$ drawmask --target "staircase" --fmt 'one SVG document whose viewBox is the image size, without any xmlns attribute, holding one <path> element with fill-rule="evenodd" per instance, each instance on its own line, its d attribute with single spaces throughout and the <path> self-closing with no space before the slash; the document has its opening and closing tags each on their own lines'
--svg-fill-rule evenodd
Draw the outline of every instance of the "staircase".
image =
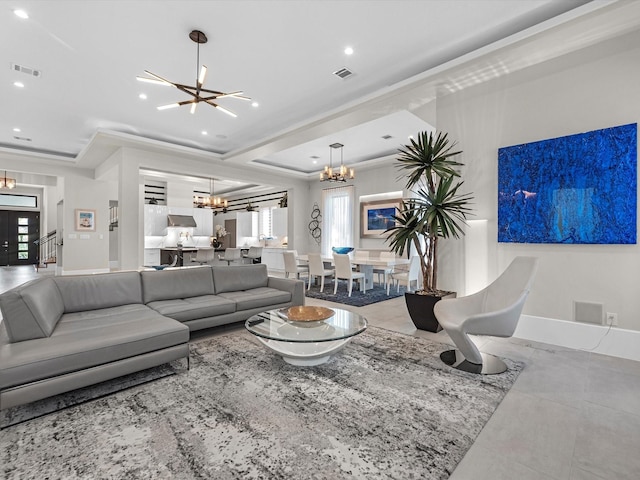
<svg viewBox="0 0 640 480">
<path fill-rule="evenodd" d="M 56 264 L 57 233 L 55 229 L 34 242 L 39 247 L 39 260 L 35 269 L 43 268 L 47 268 L 49 264 Z"/>
<path fill-rule="evenodd" d="M 118 227 L 118 206 L 116 205 L 114 206 L 110 206 L 109 209 L 109 231 L 113 231 L 114 229 Z"/>
</svg>

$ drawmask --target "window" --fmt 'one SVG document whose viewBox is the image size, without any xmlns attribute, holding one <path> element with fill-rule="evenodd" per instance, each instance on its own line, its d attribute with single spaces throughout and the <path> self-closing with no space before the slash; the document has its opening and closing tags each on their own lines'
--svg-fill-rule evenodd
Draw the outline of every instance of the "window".
<svg viewBox="0 0 640 480">
<path fill-rule="evenodd" d="M 18 234 L 18 260 L 28 260 L 29 251 L 29 247 L 28 243 L 29 235 L 25 234 Z M 23 217 L 18 217 L 18 233 L 28 233 L 29 218 Z"/>
<path fill-rule="evenodd" d="M 32 195 L 1 194 L 0 195 L 0 206 L 17 207 L 37 208 L 37 197 Z"/>
<path fill-rule="evenodd" d="M 259 237 L 273 237 L 273 210 L 279 207 L 277 206 L 269 206 L 267 207 L 260 207 L 258 211 L 259 214 L 258 221 Z"/>
<path fill-rule="evenodd" d="M 334 246 L 354 247 L 353 236 L 353 221 L 354 197 L 354 186 L 348 186 L 322 190 L 322 255 L 330 257 L 333 253 L 331 249 Z"/>
</svg>

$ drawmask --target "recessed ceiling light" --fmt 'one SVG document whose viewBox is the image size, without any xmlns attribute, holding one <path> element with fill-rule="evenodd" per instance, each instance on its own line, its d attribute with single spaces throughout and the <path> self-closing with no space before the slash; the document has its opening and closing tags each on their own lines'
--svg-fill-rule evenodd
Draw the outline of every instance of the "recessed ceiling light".
<svg viewBox="0 0 640 480">
<path fill-rule="evenodd" d="M 139 96 L 140 99 L 145 100 L 147 99 L 147 95 L 144 93 L 140 93 Z"/>
<path fill-rule="evenodd" d="M 14 12 L 15 15 L 22 19 L 28 19 L 29 17 L 27 12 L 23 10 L 19 9 L 15 9 Z"/>
<path fill-rule="evenodd" d="M 17 127 L 12 129 L 14 130 L 12 131 L 17 132 L 21 132 L 21 129 Z"/>
<path fill-rule="evenodd" d="M 317 160 L 313 160 L 312 162 L 314 165 L 317 164 Z"/>
<path fill-rule="evenodd" d="M 355 52 L 354 51 L 352 47 L 346 47 L 344 51 L 345 54 L 347 55 L 351 55 Z"/>
<path fill-rule="evenodd" d="M 203 130 L 201 133 L 203 135 L 208 135 L 208 132 Z"/>
<path fill-rule="evenodd" d="M 252 104 L 251 103 L 252 107 L 258 107 L 259 105 L 259 103 L 254 101 L 254 103 L 253 101 Z"/>
<path fill-rule="evenodd" d="M 12 84 L 15 86 L 20 88 L 24 88 L 25 85 L 22 82 L 16 81 Z"/>
</svg>

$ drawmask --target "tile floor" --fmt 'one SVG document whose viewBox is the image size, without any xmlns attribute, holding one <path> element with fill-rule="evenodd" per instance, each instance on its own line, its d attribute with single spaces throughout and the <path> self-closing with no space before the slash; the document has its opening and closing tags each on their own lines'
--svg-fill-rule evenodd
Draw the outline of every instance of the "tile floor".
<svg viewBox="0 0 640 480">
<path fill-rule="evenodd" d="M 525 362 L 526 366 L 514 385 L 452 475 L 450 480 L 613 480 L 640 479 L 640 363 L 591 353 L 519 340 L 477 337 L 483 351 Z M 351 307 L 307 298 L 307 304 L 351 309 L 365 316 L 371 325 L 450 344 L 445 332 L 433 333 L 416 330 L 407 315 L 403 297 L 363 307 Z M 0 267 L 0 292 L 42 274 L 51 274 L 45 270 L 38 274 L 20 267 Z M 197 337 L 219 334 L 232 328 L 243 328 L 236 326 L 196 333 Z"/>
</svg>

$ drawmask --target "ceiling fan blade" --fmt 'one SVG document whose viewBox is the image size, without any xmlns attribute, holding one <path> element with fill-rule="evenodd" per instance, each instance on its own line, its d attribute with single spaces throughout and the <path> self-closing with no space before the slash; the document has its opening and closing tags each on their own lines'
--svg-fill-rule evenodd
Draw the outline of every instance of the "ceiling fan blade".
<svg viewBox="0 0 640 480">
<path fill-rule="evenodd" d="M 144 72 L 148 75 L 154 78 L 152 79 L 147 79 L 146 81 L 152 80 L 155 79 L 155 82 L 152 81 L 152 83 L 157 83 L 169 86 L 175 86 L 175 84 L 167 80 L 160 76 L 146 70 Z M 140 79 L 145 78 L 143 77 L 136 77 Z"/>
<path fill-rule="evenodd" d="M 230 97 L 248 101 L 252 98 L 241 95 L 244 91 L 236 91 L 238 92 L 223 93 L 223 94 L 218 96 L 217 98 L 219 98 Z"/>
<path fill-rule="evenodd" d="M 178 107 L 181 105 L 178 103 L 173 103 L 171 104 L 170 104 L 159 106 L 156 108 L 159 110 L 164 110 Z"/>
<path fill-rule="evenodd" d="M 158 85 L 171 86 L 171 84 L 167 84 L 166 82 L 160 80 L 138 76 L 136 76 L 136 79 L 141 82 L 144 82 Z"/>
<path fill-rule="evenodd" d="M 237 117 L 237 115 L 233 112 L 211 101 L 207 100 L 205 100 L 205 102 L 211 105 L 229 115 L 233 117 Z"/>
</svg>

